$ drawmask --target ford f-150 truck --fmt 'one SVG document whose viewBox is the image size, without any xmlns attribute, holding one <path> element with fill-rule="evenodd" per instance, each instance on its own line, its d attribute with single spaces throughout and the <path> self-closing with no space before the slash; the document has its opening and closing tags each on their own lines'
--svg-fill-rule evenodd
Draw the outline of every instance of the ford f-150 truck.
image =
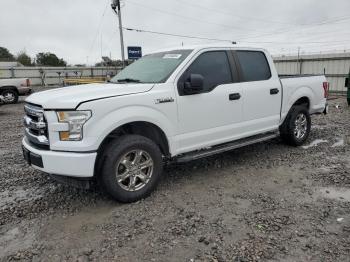
<svg viewBox="0 0 350 262">
<path fill-rule="evenodd" d="M 20 96 L 31 94 L 32 90 L 30 86 L 30 80 L 26 78 L 14 78 L 12 79 L 0 79 L 0 94 L 3 98 L 3 103 L 8 104 L 14 104 L 18 102 L 19 95 Z"/>
<path fill-rule="evenodd" d="M 91 179 L 98 181 L 103 189 L 115 199 L 122 202 L 132 202 L 148 196 L 155 188 L 160 178 L 164 163 L 189 161 L 271 139 L 280 135 L 283 141 L 294 146 L 300 146 L 308 139 L 311 123 L 310 115 L 325 112 L 327 105 L 328 84 L 324 76 L 300 77 L 280 79 L 268 52 L 262 49 L 246 48 L 235 46 L 202 46 L 159 51 L 145 56 L 124 69 L 108 83 L 85 85 L 61 88 L 33 94 L 26 99 L 24 120 L 25 126 L 25 136 L 22 142 L 24 157 L 30 165 L 57 178 L 70 181 Z"/>
</svg>

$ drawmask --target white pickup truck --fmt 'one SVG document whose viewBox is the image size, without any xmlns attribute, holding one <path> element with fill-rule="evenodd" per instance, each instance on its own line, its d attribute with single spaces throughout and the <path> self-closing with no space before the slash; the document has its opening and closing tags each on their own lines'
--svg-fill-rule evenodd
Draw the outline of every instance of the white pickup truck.
<svg viewBox="0 0 350 262">
<path fill-rule="evenodd" d="M 27 78 L 11 78 L 9 79 L 0 79 L 0 103 L 9 104 L 14 104 L 18 102 L 19 95 L 20 96 L 31 94 L 32 90 L 30 86 L 30 80 Z"/>
<path fill-rule="evenodd" d="M 244 48 L 236 46 L 203 46 L 161 51 L 146 56 L 127 67 L 108 83 L 76 86 L 57 89 L 33 94 L 26 99 L 25 112 L 25 136 L 22 143 L 24 156 L 28 163 L 35 168 L 67 181 L 93 179 L 99 182 L 103 189 L 115 199 L 122 202 L 132 202 L 148 196 L 155 188 L 160 178 L 164 163 L 189 161 L 281 136 L 287 144 L 299 146 L 307 140 L 311 125 L 310 115 L 325 112 L 327 105 L 328 84 L 324 76 L 290 78 L 280 79 L 268 52 L 262 49 Z"/>
</svg>

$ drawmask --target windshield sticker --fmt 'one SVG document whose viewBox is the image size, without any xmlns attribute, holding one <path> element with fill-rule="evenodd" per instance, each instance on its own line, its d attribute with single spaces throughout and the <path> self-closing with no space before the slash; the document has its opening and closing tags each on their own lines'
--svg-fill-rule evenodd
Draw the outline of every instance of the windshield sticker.
<svg viewBox="0 0 350 262">
<path fill-rule="evenodd" d="M 163 57 L 163 59 L 177 59 L 181 58 L 182 55 L 180 54 L 165 54 Z"/>
</svg>

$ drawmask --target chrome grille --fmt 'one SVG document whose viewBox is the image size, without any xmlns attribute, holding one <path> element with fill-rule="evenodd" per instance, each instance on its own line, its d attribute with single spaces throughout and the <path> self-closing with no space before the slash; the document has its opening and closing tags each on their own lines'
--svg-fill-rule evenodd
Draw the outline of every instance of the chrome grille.
<svg viewBox="0 0 350 262">
<path fill-rule="evenodd" d="M 25 134 L 28 140 L 33 144 L 40 147 L 44 147 L 45 148 L 49 146 L 48 134 L 47 123 L 45 119 L 44 112 L 43 108 L 40 106 L 29 104 L 25 104 L 24 108 L 25 114 L 24 118 Z"/>
</svg>

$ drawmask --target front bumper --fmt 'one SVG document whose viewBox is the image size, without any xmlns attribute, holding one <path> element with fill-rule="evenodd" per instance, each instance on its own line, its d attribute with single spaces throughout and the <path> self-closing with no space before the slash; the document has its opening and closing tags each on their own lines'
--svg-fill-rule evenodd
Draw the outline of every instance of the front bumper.
<svg viewBox="0 0 350 262">
<path fill-rule="evenodd" d="M 47 173 L 56 175 L 73 177 L 80 178 L 90 178 L 94 176 L 94 168 L 97 155 L 97 152 L 89 153 L 83 153 L 61 152 L 46 150 L 40 150 L 34 147 L 24 138 L 22 142 L 24 156 L 27 162 L 34 168 Z"/>
</svg>

